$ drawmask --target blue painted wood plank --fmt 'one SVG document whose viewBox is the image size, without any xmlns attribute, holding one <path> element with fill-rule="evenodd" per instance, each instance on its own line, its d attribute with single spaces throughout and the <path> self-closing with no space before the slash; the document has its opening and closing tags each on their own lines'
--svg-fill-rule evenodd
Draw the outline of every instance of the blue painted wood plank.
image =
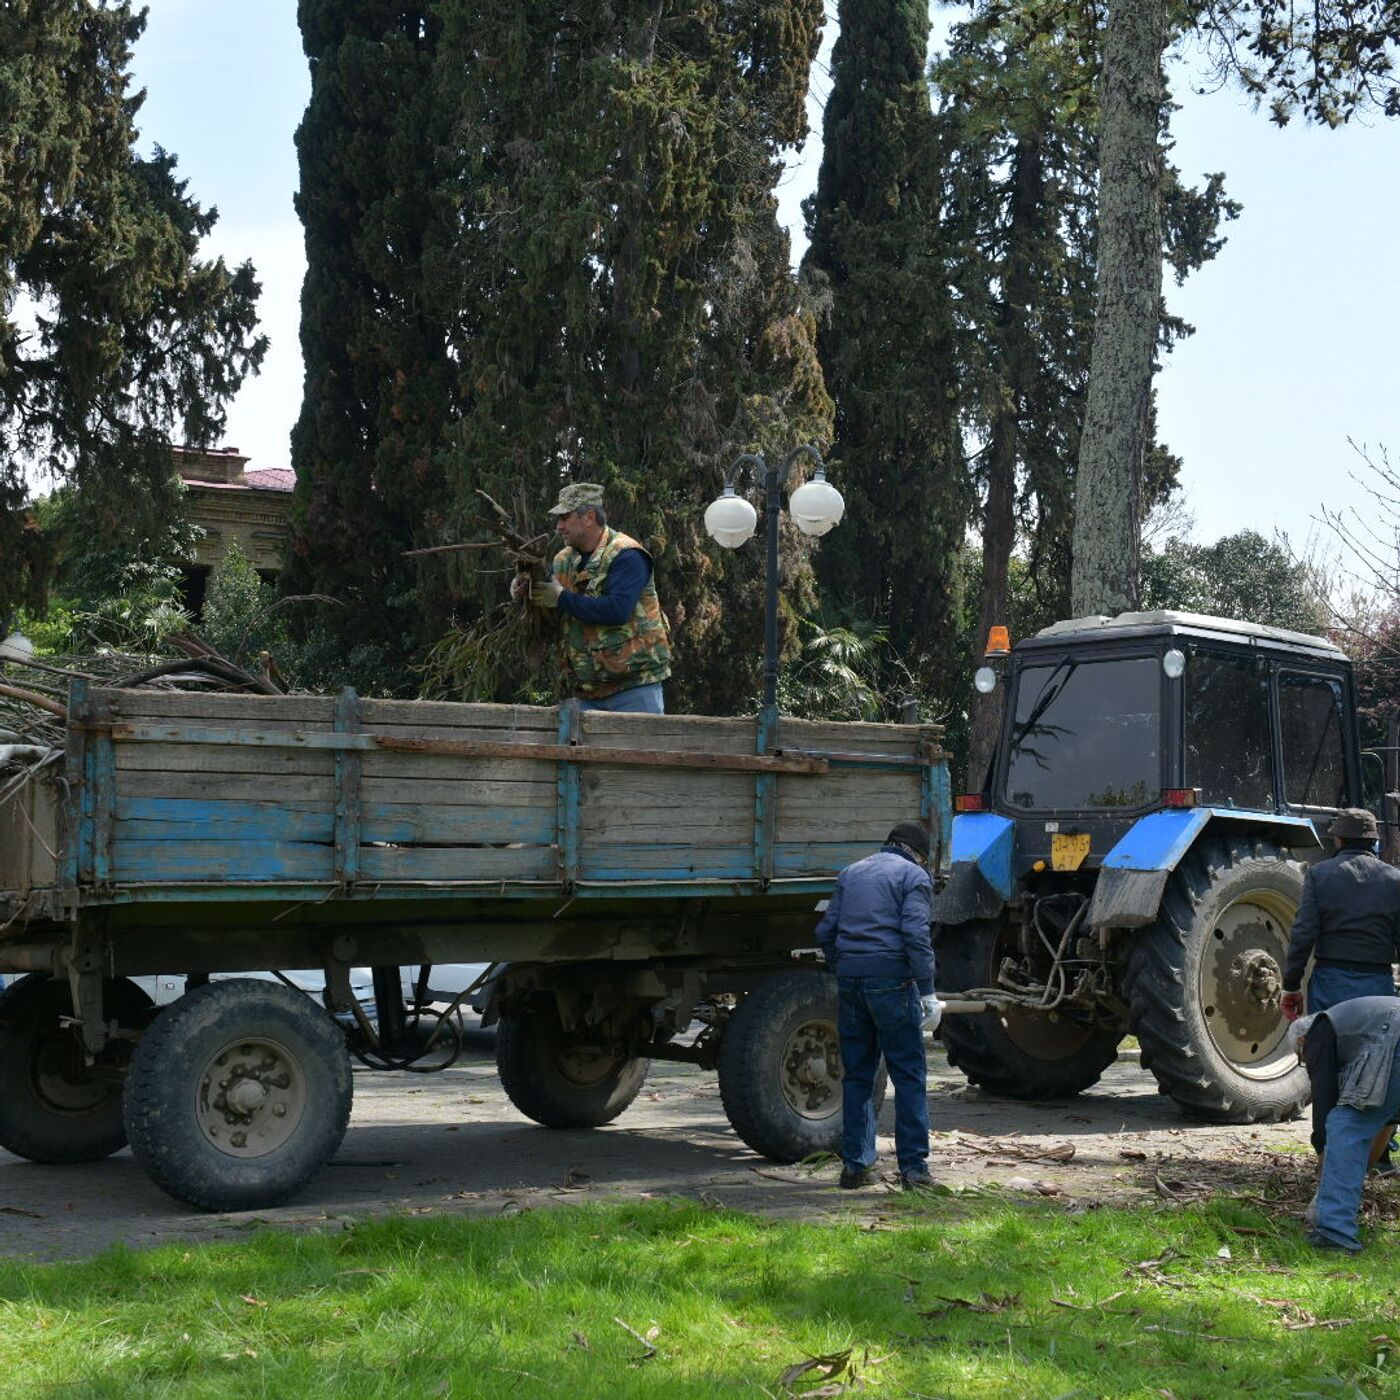
<svg viewBox="0 0 1400 1400">
<path fill-rule="evenodd" d="M 753 879 L 754 850 L 751 843 L 698 847 L 684 841 L 668 842 L 655 841 L 643 843 L 590 843 L 583 848 L 580 860 L 580 878 L 589 880 L 656 881 L 687 880 L 695 878 L 714 879 Z"/>
<path fill-rule="evenodd" d="M 362 839 L 365 843 L 386 842 L 398 844 L 444 845 L 520 843 L 530 845 L 549 845 L 555 840 L 555 807 L 519 808 L 370 803 L 365 805 L 362 823 Z"/>
<path fill-rule="evenodd" d="M 113 867 L 117 881 L 162 883 L 220 881 L 253 882 L 296 880 L 330 880 L 333 874 L 333 847 L 288 841 L 217 841 L 195 840 L 180 842 L 117 839 L 113 849 Z"/>
<path fill-rule="evenodd" d="M 452 880 L 463 881 L 496 880 L 557 881 L 557 851 L 553 845 L 537 846 L 457 847 L 386 847 L 366 846 L 361 848 L 361 880 L 420 881 Z"/>
<path fill-rule="evenodd" d="M 780 845 L 775 852 L 774 868 L 776 876 L 785 877 L 835 875 L 847 865 L 874 853 L 879 844 L 841 842 L 837 843 L 805 843 L 797 845 Z"/>
<path fill-rule="evenodd" d="M 116 839 L 178 842 L 223 840 L 234 841 L 297 841 L 329 843 L 333 836 L 333 816 L 328 804 L 320 804 L 123 797 L 116 802 Z"/>
</svg>

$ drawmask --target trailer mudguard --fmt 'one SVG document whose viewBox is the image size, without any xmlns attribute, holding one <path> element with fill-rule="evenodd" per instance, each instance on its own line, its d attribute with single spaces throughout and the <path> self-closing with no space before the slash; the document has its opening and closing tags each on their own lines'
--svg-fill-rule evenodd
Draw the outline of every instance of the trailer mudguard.
<svg viewBox="0 0 1400 1400">
<path fill-rule="evenodd" d="M 1014 891 L 1012 866 L 1015 838 L 1015 822 L 1011 819 L 991 813 L 962 813 L 952 823 L 951 868 L 948 882 L 932 901 L 934 921 L 948 925 L 996 917 Z"/>
<path fill-rule="evenodd" d="M 1315 848 L 1321 844 L 1310 819 L 1267 812 L 1222 808 L 1191 808 L 1156 811 L 1136 822 L 1104 858 L 1086 919 L 1091 927 L 1137 928 L 1156 921 L 1167 879 L 1206 827 L 1212 824 L 1266 835 L 1289 849 Z"/>
</svg>

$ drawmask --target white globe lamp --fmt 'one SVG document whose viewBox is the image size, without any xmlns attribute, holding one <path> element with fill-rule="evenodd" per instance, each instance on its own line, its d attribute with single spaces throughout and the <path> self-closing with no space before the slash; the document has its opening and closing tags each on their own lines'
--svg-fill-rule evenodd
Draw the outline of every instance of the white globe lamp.
<svg viewBox="0 0 1400 1400">
<path fill-rule="evenodd" d="M 732 486 L 726 486 L 722 495 L 710 504 L 704 515 L 704 525 L 707 532 L 719 545 L 727 549 L 734 549 L 743 545 L 755 534 L 758 516 L 755 507 L 746 499 L 738 495 Z"/>
<path fill-rule="evenodd" d="M 823 470 L 819 467 L 813 477 L 792 493 L 789 499 L 789 511 L 798 528 L 806 535 L 816 537 L 824 536 L 841 521 L 844 513 L 844 500 L 840 492 L 827 481 Z"/>
</svg>

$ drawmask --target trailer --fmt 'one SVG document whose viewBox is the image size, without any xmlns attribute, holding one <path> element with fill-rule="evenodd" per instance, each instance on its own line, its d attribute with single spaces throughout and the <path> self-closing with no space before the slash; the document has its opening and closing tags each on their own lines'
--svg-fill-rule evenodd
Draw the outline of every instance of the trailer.
<svg viewBox="0 0 1400 1400">
<path fill-rule="evenodd" d="M 636 1098 L 653 1058 L 716 1068 L 727 1117 L 749 1147 L 780 1162 L 836 1147 L 841 1119 L 834 984 L 811 951 L 815 909 L 843 866 L 875 849 L 896 820 L 921 819 L 940 854 L 950 827 L 947 765 L 937 726 L 585 713 L 575 701 L 556 708 L 320 697 L 98 688 L 79 681 L 70 688 L 65 753 L 0 809 L 0 971 L 25 974 L 0 993 L 0 1147 L 41 1164 L 100 1160 L 128 1143 L 149 1177 L 173 1197 L 207 1211 L 268 1207 L 300 1191 L 340 1146 L 353 1097 L 346 1020 L 390 1057 L 405 1028 L 398 967 L 474 961 L 493 964 L 485 995 L 503 1086 L 521 1112 L 549 1127 L 586 1128 L 610 1122 Z M 210 974 L 322 967 L 327 1005 L 282 983 Z M 131 977 L 184 973 L 186 993 L 158 1010 Z M 365 1018 L 349 984 L 352 965 L 376 968 L 377 1022 Z"/>
</svg>

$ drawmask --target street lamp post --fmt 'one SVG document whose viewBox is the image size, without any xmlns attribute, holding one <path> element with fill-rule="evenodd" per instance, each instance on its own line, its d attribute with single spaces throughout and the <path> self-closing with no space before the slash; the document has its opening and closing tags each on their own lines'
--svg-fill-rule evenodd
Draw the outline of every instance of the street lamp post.
<svg viewBox="0 0 1400 1400">
<path fill-rule="evenodd" d="M 765 620 L 762 715 L 767 721 L 776 716 L 779 662 L 778 649 L 778 549 L 781 490 L 795 461 L 803 455 L 811 458 L 815 465 L 814 477 L 790 494 L 788 509 L 800 531 L 816 538 L 829 532 L 842 518 L 845 503 L 838 490 L 826 480 L 824 464 L 815 446 L 805 443 L 793 449 L 778 467 L 769 466 L 760 454 L 747 453 L 738 457 L 726 473 L 723 494 L 706 509 L 704 521 L 707 531 L 723 548 L 738 548 L 755 534 L 758 514 L 750 502 L 736 492 L 738 475 L 747 464 L 764 484 L 766 533 Z"/>
</svg>

